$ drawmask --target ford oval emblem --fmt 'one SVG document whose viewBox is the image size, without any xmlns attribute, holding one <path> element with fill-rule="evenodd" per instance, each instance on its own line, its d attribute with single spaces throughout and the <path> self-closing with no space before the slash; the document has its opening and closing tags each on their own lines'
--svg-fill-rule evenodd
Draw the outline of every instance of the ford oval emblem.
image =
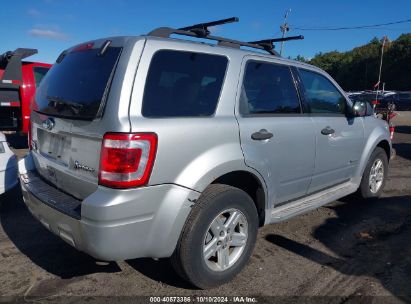
<svg viewBox="0 0 411 304">
<path fill-rule="evenodd" d="M 45 120 L 42 123 L 43 128 L 44 128 L 48 130 L 52 130 L 54 126 L 54 124 L 55 124 L 53 119 L 51 118 L 49 118 Z"/>
</svg>

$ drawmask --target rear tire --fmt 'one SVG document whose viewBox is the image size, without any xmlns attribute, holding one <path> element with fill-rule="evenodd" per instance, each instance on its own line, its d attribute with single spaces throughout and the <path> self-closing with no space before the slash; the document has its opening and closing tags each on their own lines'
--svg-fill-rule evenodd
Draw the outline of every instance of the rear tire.
<svg viewBox="0 0 411 304">
<path fill-rule="evenodd" d="M 175 250 L 171 259 L 172 265 L 180 276 L 199 288 L 205 289 L 215 287 L 231 280 L 242 270 L 250 258 L 255 244 L 259 220 L 254 202 L 246 192 L 231 186 L 220 184 L 212 184 L 203 192 L 198 201 L 194 206 L 186 222 Z"/>
<path fill-rule="evenodd" d="M 364 171 L 362 179 L 359 190 L 361 197 L 366 199 L 371 198 L 378 198 L 382 193 L 385 184 L 388 171 L 388 159 L 385 150 L 379 147 L 377 147 L 373 152 L 370 157 L 366 167 Z"/>
</svg>

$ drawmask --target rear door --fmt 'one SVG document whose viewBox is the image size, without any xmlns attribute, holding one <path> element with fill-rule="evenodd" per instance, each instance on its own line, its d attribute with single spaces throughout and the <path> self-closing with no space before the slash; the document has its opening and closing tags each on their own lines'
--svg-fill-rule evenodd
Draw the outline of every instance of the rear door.
<svg viewBox="0 0 411 304">
<path fill-rule="evenodd" d="M 315 169 L 309 191 L 311 193 L 346 181 L 353 177 L 364 147 L 364 137 L 363 118 L 347 115 L 347 110 L 350 105 L 342 93 L 333 83 L 329 78 L 322 74 L 310 70 L 298 69 L 301 82 L 303 89 L 305 102 L 313 120 L 315 133 L 316 147 Z"/>
<path fill-rule="evenodd" d="M 128 109 L 132 85 L 124 87 L 123 83 L 130 84 L 144 43 L 130 49 L 125 47 L 122 39 L 112 41 L 102 40 L 87 43 L 70 49 L 62 53 L 53 66 L 43 78 L 37 90 L 32 117 L 33 128 L 32 137 L 33 155 L 38 172 L 51 183 L 69 194 L 81 199 L 94 192 L 98 185 L 98 173 L 102 138 L 105 132 L 130 132 Z M 129 59 L 135 50 L 134 59 Z"/>
<path fill-rule="evenodd" d="M 241 146 L 244 154 L 246 164 L 262 174 L 267 184 L 271 203 L 279 204 L 306 195 L 314 169 L 315 153 L 315 142 L 314 127 L 310 117 L 302 113 L 295 82 L 289 66 L 250 57 L 245 60 L 243 64 L 242 81 L 239 106 L 237 110 L 237 117 L 240 129 Z"/>
</svg>

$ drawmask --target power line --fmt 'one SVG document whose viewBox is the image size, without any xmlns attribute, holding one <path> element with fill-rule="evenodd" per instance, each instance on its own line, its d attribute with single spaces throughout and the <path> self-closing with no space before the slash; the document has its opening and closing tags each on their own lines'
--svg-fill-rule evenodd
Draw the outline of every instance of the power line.
<svg viewBox="0 0 411 304">
<path fill-rule="evenodd" d="M 293 26 L 292 28 L 296 30 L 305 30 L 310 31 L 308 30 L 319 31 L 328 31 L 349 30 L 362 29 L 373 28 L 383 26 L 398 24 L 411 22 L 411 19 L 406 19 L 408 20 L 404 20 L 386 23 L 381 24 L 367 25 L 358 26 L 346 27 L 303 27 Z"/>
</svg>

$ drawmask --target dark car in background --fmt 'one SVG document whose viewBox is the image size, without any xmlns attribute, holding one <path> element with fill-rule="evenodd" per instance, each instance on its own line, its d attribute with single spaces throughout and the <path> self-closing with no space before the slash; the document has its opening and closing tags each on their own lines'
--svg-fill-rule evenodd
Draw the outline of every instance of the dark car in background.
<svg viewBox="0 0 411 304">
<path fill-rule="evenodd" d="M 376 104 L 376 110 L 377 112 L 382 109 L 386 109 L 389 103 L 395 103 L 395 111 L 411 111 L 411 91 L 402 91 L 404 92 L 396 91 L 382 92 L 364 91 L 361 92 L 349 92 L 348 95 L 352 101 L 363 101 L 368 103 L 372 105 Z"/>
<path fill-rule="evenodd" d="M 388 96 L 384 99 L 388 102 L 393 102 L 396 106 L 396 110 L 399 111 L 411 111 L 411 91 L 407 91 L 409 92 L 397 92 L 394 94 Z"/>
</svg>

